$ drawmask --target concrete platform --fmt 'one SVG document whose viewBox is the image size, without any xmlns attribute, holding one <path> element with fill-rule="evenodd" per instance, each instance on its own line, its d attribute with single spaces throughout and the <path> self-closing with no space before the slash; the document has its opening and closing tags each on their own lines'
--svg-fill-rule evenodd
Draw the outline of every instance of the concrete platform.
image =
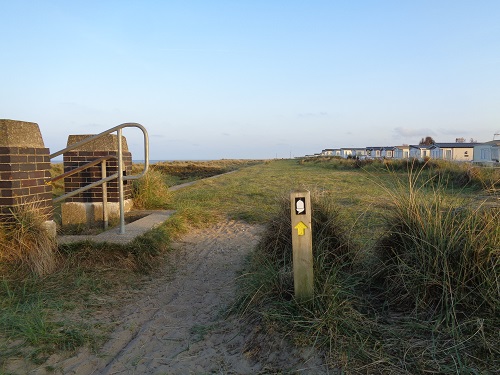
<svg viewBox="0 0 500 375">
<path fill-rule="evenodd" d="M 112 243 L 126 245 L 133 241 L 136 237 L 141 235 L 161 224 L 167 220 L 175 211 L 171 210 L 164 210 L 162 211 L 141 211 L 147 215 L 147 216 L 125 225 L 125 234 L 119 234 L 119 227 L 116 227 L 96 235 L 68 235 L 58 236 L 57 239 L 58 244 L 65 244 L 86 241 Z"/>
</svg>

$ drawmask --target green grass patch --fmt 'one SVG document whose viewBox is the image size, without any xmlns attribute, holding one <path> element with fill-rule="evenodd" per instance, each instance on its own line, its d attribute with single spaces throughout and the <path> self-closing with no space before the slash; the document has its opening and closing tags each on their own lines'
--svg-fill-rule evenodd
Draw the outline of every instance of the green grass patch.
<svg viewBox="0 0 500 375">
<path fill-rule="evenodd" d="M 2 311 L 0 315 L 0 334 L 2 344 L 0 344 L 0 365 L 4 364 L 7 359 L 12 356 L 25 356 L 29 358 L 35 363 L 43 363 L 49 355 L 57 351 L 71 351 L 87 343 L 91 345 L 98 341 L 99 336 L 90 324 L 62 319 L 58 320 L 52 319 L 50 310 L 58 310 L 65 307 L 60 305 L 60 296 L 56 294 L 58 290 L 48 291 L 43 291 L 38 282 L 31 280 L 20 282 L 3 279 L 0 285 L 0 307 Z"/>
<path fill-rule="evenodd" d="M 280 160 L 244 168 L 232 174 L 221 176 L 215 179 L 201 181 L 194 185 L 174 192 L 171 208 L 178 210 L 181 215 L 185 208 L 196 209 L 202 215 L 211 218 L 226 216 L 235 219 L 244 218 L 247 222 L 264 223 L 274 215 L 277 209 L 276 203 L 283 195 L 291 190 L 305 188 L 326 192 L 333 195 L 341 201 L 340 205 L 345 208 L 351 220 L 363 220 L 372 221 L 370 217 L 373 212 L 381 212 L 384 206 L 384 196 L 387 197 L 382 188 L 370 180 L 370 176 L 361 170 L 344 172 L 340 171 L 328 171 L 319 166 L 309 166 L 305 168 L 293 160 Z M 387 178 L 387 173 L 381 173 L 382 178 Z"/>
</svg>

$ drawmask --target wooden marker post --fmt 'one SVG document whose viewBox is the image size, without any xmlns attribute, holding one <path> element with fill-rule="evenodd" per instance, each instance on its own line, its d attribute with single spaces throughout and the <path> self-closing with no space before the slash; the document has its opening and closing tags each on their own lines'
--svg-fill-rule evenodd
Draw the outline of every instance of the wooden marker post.
<svg viewBox="0 0 500 375">
<path fill-rule="evenodd" d="M 293 261 L 294 283 L 295 296 L 298 301 L 306 301 L 312 299 L 314 290 L 313 267 L 312 244 L 311 217 L 311 213 L 310 192 L 306 190 L 300 191 L 292 191 L 290 195 L 291 201 L 292 244 L 293 248 Z"/>
</svg>

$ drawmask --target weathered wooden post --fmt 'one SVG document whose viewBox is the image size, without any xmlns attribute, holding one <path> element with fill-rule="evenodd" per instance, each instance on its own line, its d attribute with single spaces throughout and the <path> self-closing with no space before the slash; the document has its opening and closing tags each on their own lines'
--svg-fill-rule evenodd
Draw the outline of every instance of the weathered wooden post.
<svg viewBox="0 0 500 375">
<path fill-rule="evenodd" d="M 292 191 L 290 195 L 291 203 L 292 242 L 293 252 L 293 261 L 294 283 L 295 296 L 297 300 L 303 302 L 312 299 L 314 291 L 313 264 L 312 247 L 312 234 L 310 192 L 306 190 Z"/>
</svg>

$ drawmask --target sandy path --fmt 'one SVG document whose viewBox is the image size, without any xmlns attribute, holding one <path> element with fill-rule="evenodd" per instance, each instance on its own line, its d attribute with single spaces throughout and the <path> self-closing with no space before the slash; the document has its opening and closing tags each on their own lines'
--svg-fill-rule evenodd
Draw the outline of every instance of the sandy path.
<svg viewBox="0 0 500 375">
<path fill-rule="evenodd" d="M 114 321 L 119 322 L 110 339 L 96 356 L 84 348 L 75 356 L 59 363 L 56 356 L 50 364 L 55 369 L 55 373 L 72 374 L 239 374 L 275 373 L 282 370 L 311 374 L 327 373 L 318 358 L 309 359 L 307 352 L 299 352 L 288 347 L 281 336 L 270 340 L 268 334 L 255 327 L 249 327 L 235 317 L 225 318 L 221 313 L 233 300 L 235 289 L 235 280 L 246 256 L 257 244 L 261 227 L 233 221 L 217 223 L 215 228 L 192 231 L 173 246 L 177 249 L 171 253 L 168 266 L 173 272 L 164 272 L 140 290 L 133 302 L 126 305 L 123 310 L 115 313 Z"/>
</svg>

